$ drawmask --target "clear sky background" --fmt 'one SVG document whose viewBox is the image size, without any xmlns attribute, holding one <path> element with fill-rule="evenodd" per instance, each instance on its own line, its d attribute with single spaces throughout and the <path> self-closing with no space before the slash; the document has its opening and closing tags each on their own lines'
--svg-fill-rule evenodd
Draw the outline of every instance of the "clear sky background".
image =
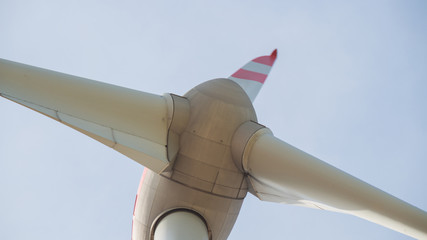
<svg viewBox="0 0 427 240">
<path fill-rule="evenodd" d="M 427 3 L 423 1 L 292 1 L 142 1 L 130 0 L 112 1 L 0 0 L 0 58 L 11 60 L 157 94 L 168 92 L 182 95 L 196 85 L 213 78 L 228 76 L 254 57 L 269 54 L 276 47 L 279 51 L 279 57 L 266 83 L 254 103 L 259 122 L 269 127 L 277 137 L 424 210 L 427 205 Z M 0 239 L 130 239 L 133 204 L 143 167 L 109 148 L 50 119 L 4 99 L 0 99 Z M 403 235 L 352 216 L 292 206 L 261 202 L 249 193 L 229 239 L 411 239 Z"/>
</svg>

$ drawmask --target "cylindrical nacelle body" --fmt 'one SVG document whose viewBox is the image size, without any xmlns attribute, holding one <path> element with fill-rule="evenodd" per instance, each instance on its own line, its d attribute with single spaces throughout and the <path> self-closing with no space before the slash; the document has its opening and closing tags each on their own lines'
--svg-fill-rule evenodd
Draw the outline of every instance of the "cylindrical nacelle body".
<svg viewBox="0 0 427 240">
<path fill-rule="evenodd" d="M 179 240 L 183 239 L 190 240 L 209 240 L 209 234 L 205 220 L 196 212 L 184 209 L 176 209 L 163 214 L 156 222 L 152 229 L 154 239 L 159 240 Z"/>
</svg>

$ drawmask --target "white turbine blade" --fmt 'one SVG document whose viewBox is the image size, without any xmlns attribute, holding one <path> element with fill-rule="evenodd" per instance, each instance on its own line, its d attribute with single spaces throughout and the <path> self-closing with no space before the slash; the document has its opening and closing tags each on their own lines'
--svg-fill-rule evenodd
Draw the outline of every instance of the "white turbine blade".
<svg viewBox="0 0 427 240">
<path fill-rule="evenodd" d="M 167 102 L 164 97 L 108 84 L 56 72 L 9 61 L 0 59 L 0 95 L 50 117 L 81 132 L 114 149 L 156 172 L 161 172 L 168 164 L 167 154 L 168 114 Z M 5 118 L 7 113 L 3 113 Z"/>
<path fill-rule="evenodd" d="M 351 214 L 413 237 L 419 239 L 427 239 L 427 213 L 352 176 L 276 138 L 270 132 L 257 137 L 249 149 L 245 150 L 245 156 L 243 162 L 244 169 L 248 172 L 250 181 L 253 188 L 253 193 L 262 200 L 300 205 Z"/>
<path fill-rule="evenodd" d="M 277 57 L 277 48 L 270 55 L 258 57 L 252 60 L 245 65 L 229 77 L 227 78 L 237 83 L 246 92 L 252 103 L 256 97 L 263 85 Z"/>
</svg>

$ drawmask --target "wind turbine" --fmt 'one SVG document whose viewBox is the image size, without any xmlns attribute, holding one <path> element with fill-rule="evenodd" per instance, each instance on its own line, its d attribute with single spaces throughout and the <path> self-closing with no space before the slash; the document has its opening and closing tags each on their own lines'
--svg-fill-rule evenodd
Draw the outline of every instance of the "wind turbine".
<svg viewBox="0 0 427 240">
<path fill-rule="evenodd" d="M 275 137 L 269 129 L 258 122 L 252 103 L 262 86 L 277 56 L 276 49 L 272 54 L 254 59 L 227 78 L 211 80 L 195 87 L 183 96 L 168 94 L 160 96 L 46 70 L 5 60 L 1 60 L 0 75 L 0 91 L 2 96 L 41 113 L 79 131 L 108 146 L 147 167 L 144 172 L 135 202 L 132 239 L 226 239 L 236 219 L 247 190 L 262 200 L 296 205 L 352 214 L 419 239 L 427 238 L 427 213 L 363 182 L 316 158 L 295 148 Z"/>
</svg>

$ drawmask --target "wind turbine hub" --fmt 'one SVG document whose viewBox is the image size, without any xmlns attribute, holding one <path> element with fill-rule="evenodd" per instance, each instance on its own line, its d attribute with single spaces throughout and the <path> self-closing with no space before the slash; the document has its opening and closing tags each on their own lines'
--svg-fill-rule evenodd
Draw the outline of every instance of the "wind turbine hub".
<svg viewBox="0 0 427 240">
<path fill-rule="evenodd" d="M 233 160 L 231 148 L 233 136 L 239 126 L 248 121 L 255 121 L 257 120 L 255 111 L 249 98 L 240 86 L 234 82 L 227 79 L 213 79 L 197 86 L 183 96 L 188 99 L 190 107 L 190 116 L 187 125 L 180 138 L 180 148 L 173 166 L 173 170 L 162 174 L 164 176 L 174 181 L 195 189 L 212 194 L 229 198 L 237 199 L 241 199 L 245 197 L 247 192 L 247 184 L 244 174 L 235 164 Z"/>
</svg>

